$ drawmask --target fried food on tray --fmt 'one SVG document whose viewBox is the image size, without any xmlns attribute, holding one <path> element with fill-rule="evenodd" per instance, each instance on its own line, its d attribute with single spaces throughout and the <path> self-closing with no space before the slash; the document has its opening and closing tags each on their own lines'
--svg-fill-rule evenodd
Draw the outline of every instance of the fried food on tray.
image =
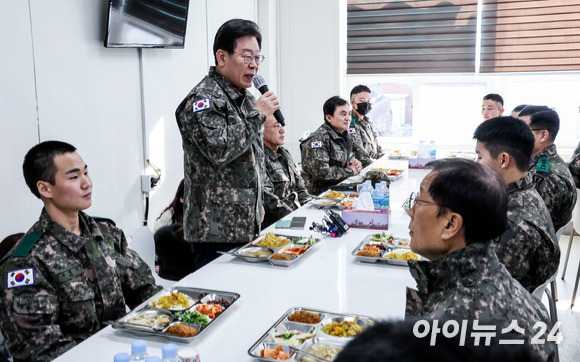
<svg viewBox="0 0 580 362">
<path fill-rule="evenodd" d="M 276 236 L 274 233 L 270 232 L 261 240 L 255 245 L 262 246 L 273 248 L 279 248 L 286 245 L 290 243 L 290 239 L 284 238 L 286 237 Z"/>
<path fill-rule="evenodd" d="M 190 337 L 194 336 L 198 334 L 198 330 L 196 328 L 188 326 L 184 324 L 178 323 L 180 324 L 175 324 L 169 327 L 166 331 L 170 334 L 183 337 Z"/>
<path fill-rule="evenodd" d="M 322 196 L 325 198 L 334 198 L 336 199 L 341 198 L 339 199 L 345 198 L 345 196 L 342 192 L 336 191 L 332 191 Z"/>
<path fill-rule="evenodd" d="M 330 323 L 322 327 L 323 332 L 332 336 L 339 337 L 350 337 L 354 336 L 363 331 L 364 327 L 357 324 L 355 319 L 355 321 L 346 321 Z"/>
<path fill-rule="evenodd" d="M 170 295 L 162 296 L 156 300 L 150 302 L 150 306 L 153 307 L 167 309 L 188 309 L 193 301 L 187 296 L 182 293 L 176 292 L 172 292 Z"/>
<path fill-rule="evenodd" d="M 306 311 L 297 311 L 292 314 L 288 319 L 289 321 L 310 324 L 315 324 L 320 322 L 321 320 L 320 316 L 318 314 Z"/>
<path fill-rule="evenodd" d="M 416 254 L 410 251 L 404 251 L 402 252 L 396 251 L 387 254 L 385 257 L 386 258 L 394 260 L 402 260 L 406 261 L 413 260 L 419 260 L 419 256 Z"/>
<path fill-rule="evenodd" d="M 362 250 L 357 252 L 357 255 L 362 256 L 369 257 L 373 257 L 377 258 L 380 257 L 380 253 L 376 251 Z"/>
</svg>

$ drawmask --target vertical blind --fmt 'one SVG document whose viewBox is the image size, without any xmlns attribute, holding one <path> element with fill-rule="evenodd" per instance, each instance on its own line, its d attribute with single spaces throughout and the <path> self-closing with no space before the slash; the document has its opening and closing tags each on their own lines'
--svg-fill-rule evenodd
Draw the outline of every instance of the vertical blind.
<svg viewBox="0 0 580 362">
<path fill-rule="evenodd" d="M 484 0 L 483 5 L 482 18 L 481 73 L 505 72 L 580 70 L 580 0 Z"/>
<path fill-rule="evenodd" d="M 477 21 L 477 0 L 456 0 L 442 1 L 420 0 L 388 0 L 382 1 L 348 0 L 347 37 L 347 74 L 421 73 L 475 73 Z M 480 73 L 533 71 L 580 70 L 580 0 L 482 0 Z"/>
</svg>

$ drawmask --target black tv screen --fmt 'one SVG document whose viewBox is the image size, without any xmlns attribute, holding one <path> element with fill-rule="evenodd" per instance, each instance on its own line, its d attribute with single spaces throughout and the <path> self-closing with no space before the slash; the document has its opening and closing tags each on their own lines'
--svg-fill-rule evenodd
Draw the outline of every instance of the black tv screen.
<svg viewBox="0 0 580 362">
<path fill-rule="evenodd" d="M 104 47 L 166 48 L 183 48 L 184 44 L 188 11 L 189 0 L 109 0 L 109 8 L 107 29 Z"/>
</svg>

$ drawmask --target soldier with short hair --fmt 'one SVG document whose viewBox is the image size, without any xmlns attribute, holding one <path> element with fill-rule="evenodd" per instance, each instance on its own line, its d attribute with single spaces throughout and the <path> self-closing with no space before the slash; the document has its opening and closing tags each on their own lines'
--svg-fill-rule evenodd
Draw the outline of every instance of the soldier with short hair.
<svg viewBox="0 0 580 362">
<path fill-rule="evenodd" d="M 409 225 L 411 240 L 411 250 L 429 259 L 429 261 L 408 261 L 410 272 L 417 283 L 417 289 L 407 288 L 406 318 L 448 319 L 477 321 L 481 325 L 492 326 L 498 334 L 504 330 L 510 330 L 514 322 L 522 332 L 517 331 L 517 335 L 505 338 L 523 340 L 528 345 L 537 332 L 537 323 L 543 323 L 550 329 L 551 324 L 545 308 L 513 278 L 495 253 L 492 240 L 502 234 L 506 227 L 508 196 L 501 176 L 492 169 L 469 160 L 449 158 L 432 162 L 433 170 L 422 180 L 419 193 L 413 201 L 408 212 L 411 219 Z M 552 341 L 541 344 L 531 344 L 532 348 L 539 353 L 543 360 L 555 361 L 556 346 Z"/>
<path fill-rule="evenodd" d="M 367 159 L 365 155 L 360 155 L 357 148 L 354 155 L 359 159 L 364 160 L 363 167 L 365 167 L 372 162 L 372 159 L 378 159 L 384 155 L 383 151 L 377 140 L 377 133 L 372 122 L 367 115 L 372 110 L 371 99 L 371 89 L 364 85 L 358 85 L 353 88 L 350 93 L 350 101 L 352 108 L 352 118 L 348 132 L 353 139 L 354 144 L 359 145 L 371 159 Z"/>
<path fill-rule="evenodd" d="M 560 121 L 558 115 L 555 111 L 544 106 L 528 106 L 521 111 L 519 117 L 529 126 L 533 133 L 535 142 L 528 170 L 532 177 L 535 186 L 547 207 L 556 231 L 563 227 L 571 220 L 576 201 L 577 193 L 573 178 L 564 160 L 559 156 L 554 142 L 559 130 Z"/>
<path fill-rule="evenodd" d="M 507 186 L 508 198 L 508 229 L 497 239 L 496 250 L 499 259 L 516 279 L 531 293 L 550 278 L 558 269 L 560 258 L 560 251 L 548 209 L 532 183 L 532 177 L 528 173 L 529 162 L 534 145 L 534 138 L 531 130 L 523 121 L 512 117 L 499 117 L 486 121 L 479 125 L 474 134 L 476 141 L 476 151 L 479 162 L 488 166 L 499 172 Z"/>
<path fill-rule="evenodd" d="M 195 267 L 199 269 L 219 256 L 218 251 L 226 251 L 255 239 L 259 233 L 263 216 L 264 168 L 264 154 L 261 130 L 266 118 L 280 108 L 277 97 L 269 90 L 256 101 L 246 88 L 250 88 L 264 56 L 260 54 L 262 38 L 257 24 L 249 20 L 233 19 L 223 24 L 216 33 L 213 49 L 216 66 L 210 67 L 209 73 L 190 92 L 177 108 L 176 117 L 181 134 L 184 153 L 185 192 L 184 201 L 184 239 L 191 242 L 195 257 Z"/>
<path fill-rule="evenodd" d="M 265 120 L 263 136 L 265 155 L 265 167 L 266 171 L 264 201 L 265 216 L 262 225 L 263 229 L 292 212 L 308 202 L 311 198 L 289 152 L 283 147 L 285 138 L 285 128 L 281 124 L 277 122 L 273 115 Z"/>
<path fill-rule="evenodd" d="M 88 167 L 72 145 L 57 141 L 45 141 L 31 148 L 25 157 L 23 167 L 25 180 L 32 193 L 43 201 L 44 206 L 39 219 L 5 256 L 0 263 L 0 278 L 2 285 L 0 296 L 0 327 L 15 361 L 50 361 L 102 329 L 108 322 L 117 320 L 126 314 L 126 306 L 134 308 L 163 288 L 156 286 L 150 269 L 137 253 L 129 249 L 124 233 L 109 220 L 90 217 L 82 211 L 92 205 L 92 182 L 88 172 Z"/>
<path fill-rule="evenodd" d="M 330 187 L 353 175 L 358 175 L 361 171 L 363 166 L 360 160 L 356 159 L 353 140 L 347 132 L 351 118 L 351 110 L 348 102 L 337 95 L 328 99 L 323 105 L 324 123 L 306 139 L 300 144 L 302 163 L 302 175 L 310 194 L 317 195 L 325 191 Z M 367 158 L 366 152 L 362 150 Z"/>
<path fill-rule="evenodd" d="M 580 188 L 580 143 L 579 143 L 573 154 L 573 155 L 567 164 L 574 181 L 576 188 Z"/>
</svg>

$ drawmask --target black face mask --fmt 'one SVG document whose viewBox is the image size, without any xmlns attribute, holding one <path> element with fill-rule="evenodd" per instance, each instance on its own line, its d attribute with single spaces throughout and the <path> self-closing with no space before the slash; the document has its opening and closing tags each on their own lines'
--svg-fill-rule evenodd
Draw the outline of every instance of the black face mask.
<svg viewBox="0 0 580 362">
<path fill-rule="evenodd" d="M 372 108 L 371 103 L 367 102 L 362 102 L 364 103 L 356 103 L 357 105 L 357 110 L 356 110 L 359 114 L 363 116 L 367 114 Z"/>
</svg>

